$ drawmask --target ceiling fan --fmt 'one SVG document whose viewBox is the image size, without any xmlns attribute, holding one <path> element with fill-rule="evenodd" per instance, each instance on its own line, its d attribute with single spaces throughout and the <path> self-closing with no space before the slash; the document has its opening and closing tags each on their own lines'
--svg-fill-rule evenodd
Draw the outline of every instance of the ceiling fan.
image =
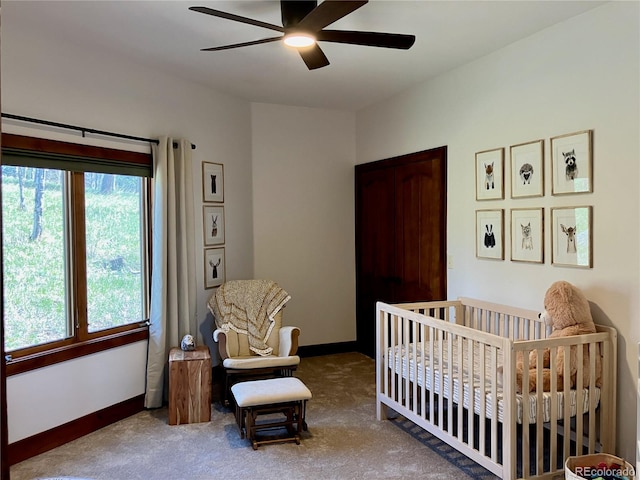
<svg viewBox="0 0 640 480">
<path fill-rule="evenodd" d="M 281 15 L 283 27 L 276 25 L 201 6 L 195 6 L 188 8 L 193 11 L 238 22 L 265 28 L 279 32 L 283 35 L 246 42 L 202 49 L 202 51 L 219 51 L 283 40 L 286 44 L 296 48 L 309 70 L 320 68 L 329 65 L 329 61 L 316 42 L 321 41 L 408 50 L 415 43 L 415 36 L 411 35 L 375 32 L 336 30 L 325 30 L 325 27 L 353 12 L 369 1 L 325 0 L 319 4 L 316 0 L 281 0 Z"/>
</svg>

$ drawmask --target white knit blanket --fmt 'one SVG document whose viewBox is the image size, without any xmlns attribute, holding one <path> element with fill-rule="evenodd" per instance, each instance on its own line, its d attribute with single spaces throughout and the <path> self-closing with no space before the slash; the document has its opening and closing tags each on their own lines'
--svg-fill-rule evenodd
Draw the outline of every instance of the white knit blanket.
<svg viewBox="0 0 640 480">
<path fill-rule="evenodd" d="M 273 349 L 266 344 L 274 325 L 274 317 L 290 298 L 289 294 L 276 283 L 270 280 L 236 280 L 226 282 L 221 285 L 208 301 L 208 307 L 214 317 L 217 328 L 226 331 L 232 330 L 248 336 L 249 348 L 258 355 L 270 355 Z"/>
</svg>

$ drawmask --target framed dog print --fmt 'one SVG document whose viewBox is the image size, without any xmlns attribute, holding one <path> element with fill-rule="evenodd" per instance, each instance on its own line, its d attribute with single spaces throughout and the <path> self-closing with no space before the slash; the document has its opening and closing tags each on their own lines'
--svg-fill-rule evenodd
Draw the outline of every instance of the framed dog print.
<svg viewBox="0 0 640 480">
<path fill-rule="evenodd" d="M 202 162 L 202 176 L 203 198 L 203 202 L 216 202 L 220 203 L 224 201 L 224 173 L 222 164 L 207 162 Z"/>
<path fill-rule="evenodd" d="M 511 260 L 523 262 L 544 263 L 544 212 L 543 208 L 523 209 L 511 209 Z"/>
<path fill-rule="evenodd" d="M 543 196 L 544 188 L 544 140 L 535 141 L 516 145 L 510 147 L 511 167 L 511 198 L 517 198 Z"/>
<path fill-rule="evenodd" d="M 504 209 L 497 209 L 495 210 L 476 210 L 476 257 L 481 258 L 504 260 L 504 236 L 503 232 L 504 220 Z"/>
<path fill-rule="evenodd" d="M 504 198 L 504 148 L 489 150 L 476 153 L 476 200 L 491 200 Z"/>
<path fill-rule="evenodd" d="M 552 193 L 554 195 L 592 192 L 592 129 L 559 136 L 551 138 Z"/>
<path fill-rule="evenodd" d="M 592 268 L 592 206 L 583 206 L 585 207 L 552 208 L 551 213 L 552 262 L 553 265 Z"/>
<path fill-rule="evenodd" d="M 218 245 L 224 244 L 225 240 L 225 230 L 224 207 L 221 205 L 203 205 L 203 221 L 204 243 L 205 246 Z"/>
<path fill-rule="evenodd" d="M 208 289 L 220 286 L 221 284 L 225 282 L 225 250 L 223 246 L 222 248 L 212 248 L 204 250 L 205 289 Z"/>
</svg>

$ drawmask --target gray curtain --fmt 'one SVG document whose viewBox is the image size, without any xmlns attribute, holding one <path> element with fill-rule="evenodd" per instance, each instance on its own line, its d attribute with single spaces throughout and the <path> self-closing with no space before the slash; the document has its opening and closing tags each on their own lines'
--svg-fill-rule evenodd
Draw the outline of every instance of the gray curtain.
<svg viewBox="0 0 640 480">
<path fill-rule="evenodd" d="M 191 145 L 189 141 L 161 137 L 158 146 L 153 145 L 154 172 L 152 242 L 152 270 L 149 338 L 145 400 L 145 408 L 161 407 L 165 398 L 169 351 L 173 347 L 179 347 L 182 337 L 187 333 L 197 336 L 195 255 L 193 238 L 194 228 L 194 217 Z"/>
</svg>

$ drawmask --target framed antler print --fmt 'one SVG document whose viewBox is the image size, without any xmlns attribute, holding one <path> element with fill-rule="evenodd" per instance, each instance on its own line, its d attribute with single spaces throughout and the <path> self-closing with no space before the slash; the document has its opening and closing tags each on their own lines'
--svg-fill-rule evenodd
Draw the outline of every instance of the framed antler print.
<svg viewBox="0 0 640 480">
<path fill-rule="evenodd" d="M 205 249 L 204 261 L 205 283 L 205 289 L 217 287 L 225 282 L 225 250 L 223 246 L 222 248 L 215 248 Z"/>
<path fill-rule="evenodd" d="M 572 207 L 552 208 L 551 215 L 552 259 L 552 264 L 560 266 L 570 266 L 588 268 L 592 268 L 592 207 L 587 205 L 582 207 Z"/>
</svg>

